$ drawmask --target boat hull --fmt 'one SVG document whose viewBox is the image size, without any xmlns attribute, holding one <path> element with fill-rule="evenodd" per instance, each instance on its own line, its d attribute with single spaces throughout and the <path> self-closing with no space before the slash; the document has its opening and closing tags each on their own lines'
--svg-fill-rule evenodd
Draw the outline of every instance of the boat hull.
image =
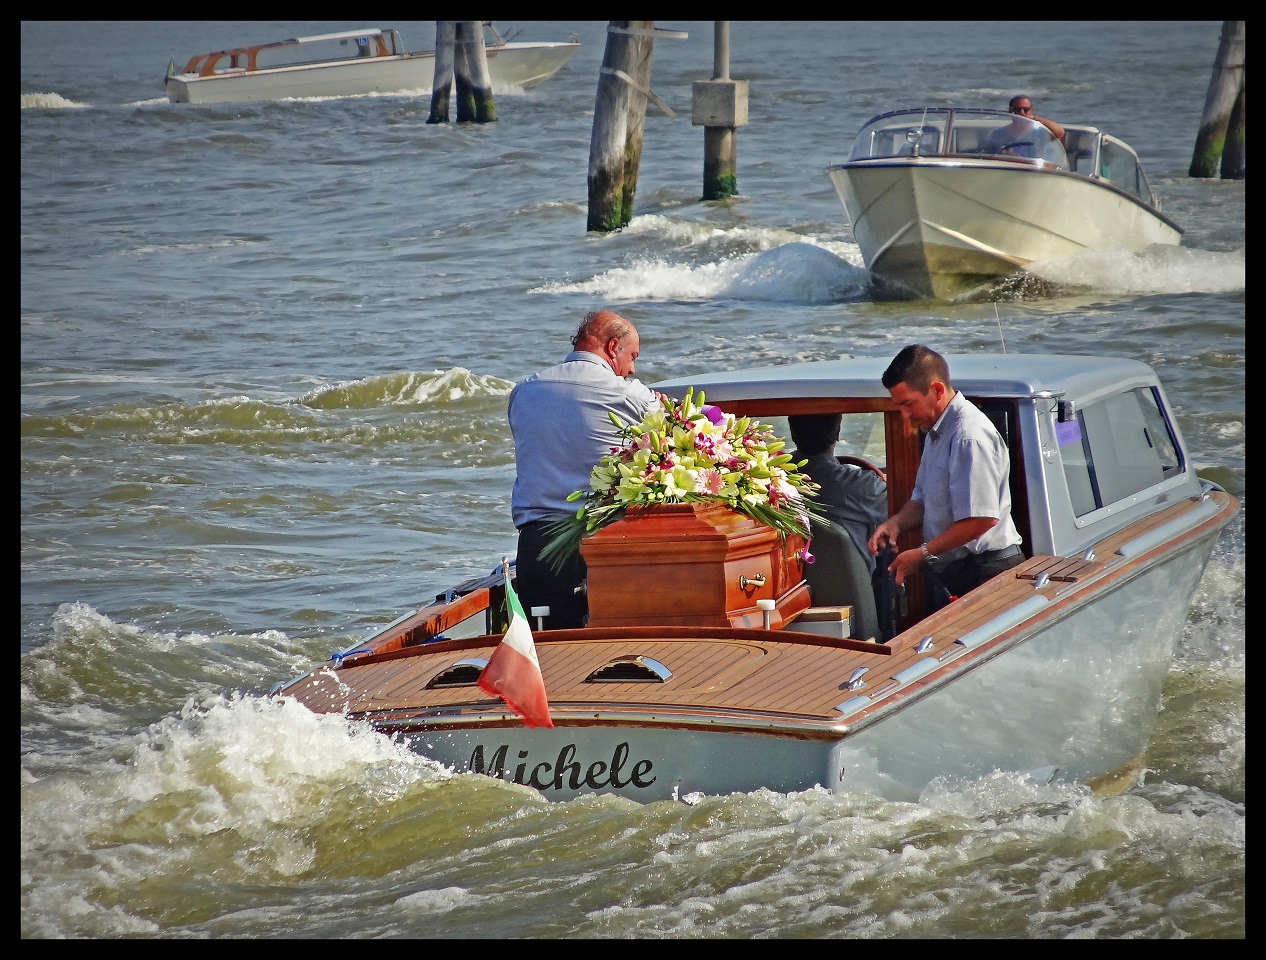
<svg viewBox="0 0 1266 960">
<path fill-rule="evenodd" d="M 180 74 L 167 77 L 166 87 L 169 102 L 194 104 L 265 101 L 306 97 L 339 97 L 412 91 L 429 94 L 433 85 L 435 65 L 434 51 L 287 66 L 255 70 L 227 70 L 206 76 L 195 74 Z M 558 72 L 580 48 L 580 43 L 510 43 L 485 51 L 493 90 L 511 87 L 530 90 Z"/>
<path fill-rule="evenodd" d="M 1110 183 L 1051 167 L 996 160 L 947 160 L 914 158 L 905 160 L 868 160 L 830 166 L 826 171 L 850 220 L 865 264 L 889 295 L 902 299 L 957 299 L 1039 261 L 1092 249 L 1141 250 L 1153 245 L 1176 245 L 1182 232 L 1160 213 Z"/>
<path fill-rule="evenodd" d="M 993 656 L 942 689 L 867 727 L 860 727 L 839 746 L 839 787 L 875 792 L 892 799 L 915 801 L 934 778 L 974 779 L 996 771 L 1028 772 L 1064 782 L 1113 783 L 1112 772 L 1129 768 L 1144 751 L 1154 726 L 1164 682 L 1185 624 L 1189 600 L 1210 558 L 1213 536 L 1118 586 L 1105 585 L 1102 594 L 1085 599 L 1067 614 L 1054 609 L 1035 632 L 998 647 Z"/>
<path fill-rule="evenodd" d="M 1104 546 L 1107 561 L 1034 558 L 884 644 L 829 639 L 791 631 L 626 628 L 543 632 L 536 641 L 555 727 L 529 729 L 499 701 L 458 689 L 426 690 L 434 678 L 457 659 L 478 663 L 490 656 L 498 637 L 420 645 L 380 655 L 355 654 L 342 667 L 311 673 L 279 691 L 320 712 L 337 712 L 365 722 L 457 772 L 474 772 L 533 787 L 551 799 L 566 800 L 588 793 L 616 794 L 643 802 L 763 789 L 865 791 L 896 800 L 915 800 L 934 779 L 977 778 L 998 770 L 1119 789 L 1129 783 L 1111 776 L 1137 761 L 1153 729 L 1164 682 L 1194 592 L 1220 531 L 1239 508 L 1233 498 L 1217 492 L 1196 503 L 1176 504 L 1161 527 L 1152 520 L 1126 529 Z M 635 656 L 666 667 L 672 682 L 589 684 L 593 665 Z"/>
<path fill-rule="evenodd" d="M 1115 790 L 1127 785 L 1109 775 L 1130 767 L 1144 750 L 1154 725 L 1164 681 L 1186 619 L 1187 603 L 1210 557 L 1214 535 L 1116 586 L 1107 584 L 1066 611 L 1055 607 L 989 650 L 884 702 L 876 700 L 865 716 L 845 717 L 835 731 L 770 723 L 761 731 L 758 716 L 748 718 L 751 730 L 722 730 L 733 718 L 676 715 L 670 710 L 623 726 L 613 715 L 587 725 L 567 721 L 565 706 L 555 729 L 526 729 L 510 715 L 501 726 L 478 728 L 440 727 L 406 734 L 413 750 L 460 772 L 476 772 L 533 787 L 552 799 L 567 800 L 585 793 L 614 793 L 644 802 L 685 797 L 692 793 L 721 794 L 767 789 L 788 792 L 821 787 L 835 792 L 864 791 L 894 800 L 915 801 L 934 779 L 973 779 L 1003 770 L 1066 782 L 1107 783 Z M 410 727 L 408 720 L 377 724 L 385 733 Z"/>
</svg>

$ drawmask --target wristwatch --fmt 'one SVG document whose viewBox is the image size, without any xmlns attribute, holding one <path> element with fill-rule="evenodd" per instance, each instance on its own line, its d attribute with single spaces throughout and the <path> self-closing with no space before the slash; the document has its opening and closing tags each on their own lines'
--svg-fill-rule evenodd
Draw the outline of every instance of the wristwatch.
<svg viewBox="0 0 1266 960">
<path fill-rule="evenodd" d="M 936 562 L 938 558 L 929 551 L 926 541 L 920 547 L 922 553 L 923 561 L 926 563 Z"/>
</svg>

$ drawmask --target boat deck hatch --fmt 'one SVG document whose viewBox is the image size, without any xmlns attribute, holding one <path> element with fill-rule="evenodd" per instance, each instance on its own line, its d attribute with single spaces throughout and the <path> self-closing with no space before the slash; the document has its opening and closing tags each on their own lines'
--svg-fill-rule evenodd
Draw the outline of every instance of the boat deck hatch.
<svg viewBox="0 0 1266 960">
<path fill-rule="evenodd" d="M 457 661 L 437 675 L 426 685 L 425 689 L 435 689 L 468 686 L 475 686 L 480 675 L 489 662 L 485 659 L 479 658 L 468 658 Z"/>
<path fill-rule="evenodd" d="M 607 683 L 628 682 L 663 683 L 672 676 L 671 671 L 661 663 L 653 658 L 637 655 L 630 655 L 616 658 L 589 674 L 585 679 L 585 683 Z"/>
</svg>

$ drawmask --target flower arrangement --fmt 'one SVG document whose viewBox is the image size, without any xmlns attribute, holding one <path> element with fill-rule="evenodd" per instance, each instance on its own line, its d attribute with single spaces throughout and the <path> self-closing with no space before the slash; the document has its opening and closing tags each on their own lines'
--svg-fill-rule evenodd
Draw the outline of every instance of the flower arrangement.
<svg viewBox="0 0 1266 960">
<path fill-rule="evenodd" d="M 582 538 L 621 518 L 628 507 L 675 503 L 721 503 L 781 532 L 808 538 L 810 515 L 822 513 L 812 497 L 819 488 L 782 449 L 785 443 L 766 426 L 747 417 L 739 418 L 704 403 L 704 394 L 689 390 L 679 404 L 667 399 L 636 423 L 625 425 L 614 413 L 610 415 L 622 441 L 591 470 L 589 491 L 573 491 L 568 501 L 585 500 L 576 513 L 556 523 L 541 559 L 557 566 L 577 552 Z"/>
</svg>

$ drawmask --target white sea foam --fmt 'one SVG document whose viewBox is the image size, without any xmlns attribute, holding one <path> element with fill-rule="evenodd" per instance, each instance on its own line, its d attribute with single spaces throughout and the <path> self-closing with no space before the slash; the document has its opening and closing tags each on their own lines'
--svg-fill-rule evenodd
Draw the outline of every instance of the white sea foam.
<svg viewBox="0 0 1266 960">
<path fill-rule="evenodd" d="M 794 241 L 759 253 L 739 255 L 705 263 L 684 263 L 661 259 L 641 259 L 580 282 L 546 284 L 528 291 L 542 294 L 583 293 L 611 301 L 640 300 L 698 300 L 721 299 L 810 304 L 857 300 L 869 287 L 869 273 L 821 245 Z"/>
<path fill-rule="evenodd" d="M 48 92 L 46 93 L 28 93 L 21 94 L 21 109 L 86 109 L 91 105 L 72 101 L 56 93 Z"/>
<path fill-rule="evenodd" d="M 1087 250 L 1068 256 L 1029 264 L 1029 271 L 1054 282 L 1074 287 L 1089 287 L 1099 292 L 1113 294 L 1145 294 L 1220 293 L 1244 290 L 1246 274 L 1243 250 L 1231 253 L 1192 249 L 1179 246 L 1154 246 L 1146 251 L 1135 253 L 1122 250 Z"/>
</svg>

